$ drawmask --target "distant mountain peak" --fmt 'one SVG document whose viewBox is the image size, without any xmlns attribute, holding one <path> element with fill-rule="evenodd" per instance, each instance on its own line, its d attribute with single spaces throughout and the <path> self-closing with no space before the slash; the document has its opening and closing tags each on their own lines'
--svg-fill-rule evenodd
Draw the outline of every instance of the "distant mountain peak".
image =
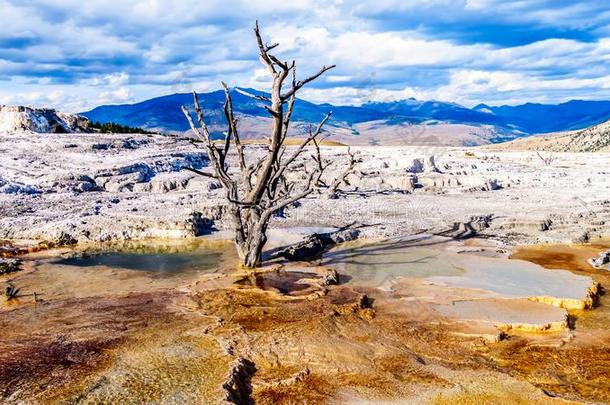
<svg viewBox="0 0 610 405">
<path fill-rule="evenodd" d="M 484 113 L 490 114 L 494 114 L 493 109 L 492 111 L 491 107 L 485 104 L 481 103 L 472 108 L 473 110 L 478 111 Z"/>
<path fill-rule="evenodd" d="M 365 122 L 380 122 L 386 125 L 432 123 L 463 124 L 477 126 L 491 126 L 508 133 L 527 134 L 584 128 L 610 119 L 610 101 L 580 101 L 576 100 L 556 105 L 529 103 L 517 106 L 504 105 L 499 107 L 479 104 L 471 109 L 456 103 L 433 100 L 421 100 L 411 97 L 402 100 L 382 101 L 370 101 L 358 106 L 346 106 L 327 104 L 317 104 L 301 99 L 297 99 L 293 119 L 295 123 L 317 123 L 332 109 L 333 115 L 329 124 L 336 127 L 344 127 L 351 133 L 354 125 Z M 112 122 L 133 127 L 179 132 L 188 131 L 188 125 L 179 109 L 181 105 L 192 105 L 192 94 L 184 93 L 158 97 L 138 103 L 114 106 L 101 106 L 82 114 L 93 121 Z M 268 119 L 269 115 L 263 107 L 264 102 L 240 93 L 237 89 L 256 95 L 269 95 L 265 91 L 239 86 L 231 88 L 235 113 L 242 117 L 249 117 L 256 120 Z M 223 112 L 224 94 L 221 90 L 198 94 L 210 125 L 219 127 L 226 124 Z"/>
</svg>

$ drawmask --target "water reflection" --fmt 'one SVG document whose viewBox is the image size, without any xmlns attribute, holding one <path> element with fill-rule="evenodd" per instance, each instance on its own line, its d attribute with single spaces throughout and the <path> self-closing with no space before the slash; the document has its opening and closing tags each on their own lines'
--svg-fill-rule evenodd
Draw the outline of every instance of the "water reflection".
<svg viewBox="0 0 610 405">
<path fill-rule="evenodd" d="M 189 243 L 175 244 L 152 243 L 146 244 L 135 244 L 111 245 L 78 252 L 69 257 L 53 261 L 52 264 L 85 268 L 102 266 L 107 268 L 132 270 L 168 274 L 175 274 L 187 272 L 211 272 L 218 268 L 225 258 L 227 250 L 216 246 L 207 246 L 194 241 Z"/>
<path fill-rule="evenodd" d="M 91 255 L 89 254 L 59 260 L 54 264 L 82 267 L 89 267 L 102 266 L 132 270 L 166 273 L 178 273 L 188 271 L 203 271 L 216 268 L 221 260 L 222 254 L 218 252 L 200 252 L 160 254 L 150 253 L 134 253 L 112 252 Z"/>
<path fill-rule="evenodd" d="M 340 247 L 327 253 L 322 260 L 321 265 L 336 268 L 339 273 L 352 277 L 354 282 L 362 283 L 373 286 L 378 286 L 386 281 L 401 277 L 425 278 L 432 276 L 456 276 L 461 275 L 463 271 L 453 266 L 446 258 L 442 249 L 435 249 L 433 246 L 444 242 L 428 239 L 420 239 L 416 240 L 403 240 L 377 243 L 369 245 L 353 247 Z"/>
</svg>

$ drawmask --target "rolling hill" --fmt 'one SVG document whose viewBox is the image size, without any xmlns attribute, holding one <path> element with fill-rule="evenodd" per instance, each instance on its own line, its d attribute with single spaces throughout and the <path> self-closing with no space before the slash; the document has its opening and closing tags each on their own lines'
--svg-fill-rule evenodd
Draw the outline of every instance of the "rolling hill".
<svg viewBox="0 0 610 405">
<path fill-rule="evenodd" d="M 610 120 L 582 130 L 548 134 L 528 137 L 501 144 L 502 145 L 494 145 L 493 149 L 498 150 L 515 150 L 513 151 L 527 150 L 553 152 L 610 152 Z"/>
</svg>

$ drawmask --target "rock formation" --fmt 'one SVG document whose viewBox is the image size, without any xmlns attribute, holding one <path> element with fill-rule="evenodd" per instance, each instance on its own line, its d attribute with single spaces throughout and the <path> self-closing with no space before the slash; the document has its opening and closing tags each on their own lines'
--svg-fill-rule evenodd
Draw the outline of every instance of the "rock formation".
<svg viewBox="0 0 610 405">
<path fill-rule="evenodd" d="M 4 259 L 0 258 L 0 275 L 18 271 L 21 270 L 21 261 L 17 259 Z"/>
<path fill-rule="evenodd" d="M 16 132 L 29 131 L 39 133 L 61 133 L 90 132 L 88 119 L 83 116 L 59 112 L 52 109 L 40 109 L 23 106 L 0 106 L 0 132 L 7 132 L 11 133 Z"/>
<path fill-rule="evenodd" d="M 308 260 L 317 257 L 326 249 L 336 244 L 344 242 L 358 239 L 360 232 L 358 229 L 346 229 L 338 231 L 320 234 L 316 233 L 309 236 L 303 241 L 280 250 L 276 255 L 278 257 L 283 257 L 289 260 L 299 261 L 300 260 Z"/>
<path fill-rule="evenodd" d="M 225 403 L 232 404 L 253 404 L 254 402 L 251 397 L 252 392 L 251 379 L 252 375 L 256 372 L 256 367 L 254 363 L 246 358 L 240 357 L 235 361 L 227 379 L 223 384 L 222 387 L 226 393 Z"/>
<path fill-rule="evenodd" d="M 609 263 L 610 263 L 610 250 L 598 254 L 600 255 L 596 258 L 592 258 L 588 259 L 589 264 L 593 267 L 595 268 L 599 268 Z"/>
<path fill-rule="evenodd" d="M 426 172 L 431 172 L 440 173 L 440 171 L 437 167 L 435 161 L 435 157 L 432 155 L 428 156 L 427 156 L 425 161 L 424 170 Z"/>
</svg>

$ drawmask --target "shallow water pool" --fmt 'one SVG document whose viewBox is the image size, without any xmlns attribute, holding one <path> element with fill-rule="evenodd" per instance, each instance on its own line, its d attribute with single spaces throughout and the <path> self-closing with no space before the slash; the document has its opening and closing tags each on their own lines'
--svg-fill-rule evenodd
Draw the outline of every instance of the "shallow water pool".
<svg viewBox="0 0 610 405">
<path fill-rule="evenodd" d="M 353 282 L 370 286 L 378 286 L 400 277 L 419 278 L 425 278 L 433 276 L 459 276 L 465 272 L 451 264 L 446 258 L 444 252 L 440 249 L 415 243 L 411 241 L 391 241 L 356 247 L 340 247 L 327 253 L 322 260 L 322 265 L 335 268 L 342 275 L 349 276 Z"/>
<path fill-rule="evenodd" d="M 203 250 L 197 250 L 192 252 L 170 253 L 148 253 L 110 252 L 96 253 L 90 254 L 86 253 L 78 256 L 57 260 L 53 264 L 81 267 L 93 267 L 102 266 L 132 270 L 163 273 L 200 272 L 214 270 L 222 259 L 222 253 L 218 252 Z"/>
<path fill-rule="evenodd" d="M 97 246 L 73 253 L 71 256 L 59 258 L 49 261 L 50 265 L 67 266 L 81 268 L 102 268 L 122 270 L 131 270 L 165 275 L 202 272 L 211 273 L 232 258 L 234 250 L 230 244 L 212 243 L 202 239 L 166 242 L 162 241 L 127 242 L 122 244 L 113 244 Z"/>
</svg>

